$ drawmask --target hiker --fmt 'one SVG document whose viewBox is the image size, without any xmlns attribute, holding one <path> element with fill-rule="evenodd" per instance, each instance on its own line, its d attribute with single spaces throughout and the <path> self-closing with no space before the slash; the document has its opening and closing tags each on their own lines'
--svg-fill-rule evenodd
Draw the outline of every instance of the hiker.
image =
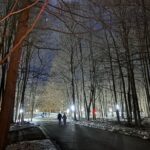
<svg viewBox="0 0 150 150">
<path fill-rule="evenodd" d="M 62 117 L 61 113 L 58 113 L 57 120 L 58 118 L 59 124 L 60 125 L 61 125 L 61 121 Z"/>
<path fill-rule="evenodd" d="M 66 125 L 66 121 L 67 117 L 65 113 L 64 112 L 62 119 L 63 117 L 63 121 L 64 125 Z"/>
</svg>

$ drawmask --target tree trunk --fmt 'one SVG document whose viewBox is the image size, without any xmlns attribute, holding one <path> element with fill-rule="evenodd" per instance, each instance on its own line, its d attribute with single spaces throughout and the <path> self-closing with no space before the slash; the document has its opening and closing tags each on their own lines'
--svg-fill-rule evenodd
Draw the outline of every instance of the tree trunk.
<svg viewBox="0 0 150 150">
<path fill-rule="evenodd" d="M 71 80 L 72 94 L 72 100 L 74 108 L 75 108 L 74 113 L 74 120 L 78 120 L 76 118 L 76 107 L 75 94 L 75 83 L 74 79 L 75 81 L 74 75 L 75 77 L 74 70 L 74 51 L 73 47 L 71 47 L 71 51 L 70 62 L 71 76 Z"/>
<path fill-rule="evenodd" d="M 10 59 L 10 63 L 7 75 L 6 85 L 4 93 L 4 96 L 2 101 L 0 117 L 0 138 L 0 149 L 3 150 L 5 149 L 6 142 L 7 140 L 7 136 L 9 129 L 11 117 L 11 115 L 13 111 L 13 109 L 15 98 L 16 87 L 17 77 L 19 65 L 21 55 L 21 51 L 23 42 L 21 42 L 11 54 Z M 27 9 L 26 10 L 22 12 L 19 19 L 17 32 L 16 35 L 14 42 L 14 45 L 16 45 L 23 35 L 27 32 L 28 28 L 29 11 L 31 10 Z M 27 3 L 28 5 L 28 1 L 26 1 L 22 3 L 25 7 Z"/>
<path fill-rule="evenodd" d="M 110 48 L 107 35 L 106 30 L 105 32 L 105 36 L 108 48 L 109 59 L 111 72 L 113 85 L 113 89 L 115 101 L 115 107 L 118 124 L 119 122 L 120 124 L 120 120 L 119 111 L 117 107 L 118 103 L 117 98 L 116 88 L 115 79 L 113 66 L 112 62 L 112 58 L 110 50 Z"/>
<path fill-rule="evenodd" d="M 80 38 L 79 43 L 79 47 L 80 55 L 80 59 L 81 63 L 80 64 L 81 70 L 82 82 L 83 94 L 84 102 L 84 106 L 85 110 L 88 110 L 87 109 L 87 106 L 88 108 L 87 103 L 86 95 L 85 84 L 84 73 L 83 62 L 83 58 L 82 47 L 81 43 L 82 45 L 81 40 Z M 86 111 L 85 113 L 85 117 L 87 118 L 87 113 L 89 112 Z"/>
</svg>

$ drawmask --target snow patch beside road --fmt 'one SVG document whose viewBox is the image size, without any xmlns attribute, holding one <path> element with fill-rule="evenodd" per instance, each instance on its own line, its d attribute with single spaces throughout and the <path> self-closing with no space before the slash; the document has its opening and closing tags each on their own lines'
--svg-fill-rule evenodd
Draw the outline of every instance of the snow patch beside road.
<svg viewBox="0 0 150 150">
<path fill-rule="evenodd" d="M 13 144 L 9 144 L 6 148 L 6 150 L 56 150 L 56 148 L 52 142 L 48 139 L 47 138 L 49 137 L 45 137 L 40 129 L 40 126 L 38 129 L 36 124 L 35 126 L 33 123 L 25 122 L 23 124 L 15 123 L 17 124 L 12 124 L 9 131 L 17 134 L 18 138 L 17 142 L 13 143 L 12 141 Z M 25 136 L 26 135 L 27 137 L 27 133 L 28 134 L 30 135 L 28 136 L 33 136 L 33 140 L 32 138 L 28 138 L 32 140 L 29 141 Z M 36 134 L 41 134 L 44 136 L 43 137 L 39 135 L 37 135 L 37 137 L 38 139 L 35 138 Z M 31 135 L 28 133 L 30 132 L 32 132 L 32 128 L 35 129 L 33 133 L 31 133 Z M 10 142 L 12 137 L 10 135 Z M 38 132 L 34 132 L 37 130 Z M 41 131 L 41 133 L 40 132 L 38 131 Z M 21 133 L 23 134 L 18 134 Z M 21 138 L 21 142 L 20 140 Z M 42 139 L 39 139 L 40 138 Z"/>
<path fill-rule="evenodd" d="M 56 150 L 56 149 L 50 140 L 46 139 L 44 140 L 39 140 L 29 141 L 25 141 L 14 144 L 8 145 L 6 149 L 7 150 Z"/>
<path fill-rule="evenodd" d="M 78 121 L 73 123 L 76 123 L 74 124 L 82 125 L 88 127 L 96 128 L 112 132 L 120 133 L 126 135 L 138 137 L 146 140 L 150 140 L 150 130 L 147 129 L 147 130 L 135 128 L 127 127 L 122 125 L 112 124 L 112 123 L 108 121 L 109 122 L 105 121 L 94 121 L 96 122 L 92 121 Z"/>
</svg>

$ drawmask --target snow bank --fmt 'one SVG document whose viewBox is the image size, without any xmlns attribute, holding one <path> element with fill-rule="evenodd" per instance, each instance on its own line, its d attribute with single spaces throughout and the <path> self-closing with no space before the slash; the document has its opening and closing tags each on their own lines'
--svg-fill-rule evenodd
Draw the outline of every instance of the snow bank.
<svg viewBox="0 0 150 150">
<path fill-rule="evenodd" d="M 9 131 L 15 131 L 24 129 L 32 127 L 36 127 L 35 126 L 33 123 L 25 122 L 23 124 L 17 123 L 11 125 Z"/>
<path fill-rule="evenodd" d="M 108 121 L 109 122 L 104 122 L 98 121 L 100 122 L 96 121 L 98 122 L 90 121 L 78 121 L 73 123 L 76 123 L 74 124 L 82 125 L 88 127 L 96 128 L 112 132 L 115 132 L 131 136 L 139 137 L 146 140 L 150 140 L 150 130 L 146 130 L 133 128 L 123 126 L 115 124 L 112 124 L 112 123 Z"/>
<path fill-rule="evenodd" d="M 56 150 L 56 149 L 50 140 L 46 139 L 44 140 L 39 140 L 29 141 L 25 141 L 14 144 L 8 145 L 6 149 L 7 150 Z"/>
<path fill-rule="evenodd" d="M 150 128 L 150 118 L 146 117 L 148 118 L 144 118 L 142 121 L 142 125 L 147 126 L 149 126 Z"/>
</svg>

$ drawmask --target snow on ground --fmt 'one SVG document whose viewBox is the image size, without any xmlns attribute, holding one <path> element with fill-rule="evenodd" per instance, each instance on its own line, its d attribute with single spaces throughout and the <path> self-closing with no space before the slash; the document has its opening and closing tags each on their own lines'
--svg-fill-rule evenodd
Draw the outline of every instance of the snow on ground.
<svg viewBox="0 0 150 150">
<path fill-rule="evenodd" d="M 25 124 L 15 123 L 17 124 L 12 124 L 10 127 L 9 131 L 15 131 L 28 128 L 36 126 L 32 123 L 26 122 L 23 123 Z"/>
<path fill-rule="evenodd" d="M 42 140 L 38 140 L 30 141 L 25 141 L 14 144 L 8 145 L 6 149 L 7 150 L 56 150 L 56 149 L 50 140 L 46 139 Z"/>
<path fill-rule="evenodd" d="M 76 124 L 85 126 L 89 127 L 96 128 L 108 131 L 113 132 L 119 133 L 131 136 L 139 137 L 146 140 L 150 140 L 150 129 L 145 129 L 147 130 L 130 127 L 128 127 L 121 125 L 111 123 L 113 122 L 107 121 L 76 121 L 78 122 L 73 122 Z"/>
<path fill-rule="evenodd" d="M 142 120 L 142 125 L 147 126 L 149 126 L 150 128 L 150 118 L 146 117 Z"/>
<path fill-rule="evenodd" d="M 124 134 L 126 135 L 139 137 L 146 140 L 150 140 L 150 130 L 149 119 L 145 119 L 147 120 L 142 123 L 148 125 L 149 128 L 146 128 L 145 130 L 141 128 L 142 129 L 127 127 L 124 125 L 119 125 L 117 124 L 113 121 L 104 120 L 100 121 L 79 121 L 73 122 L 70 120 L 69 122 L 73 124 L 76 124 L 85 126 L 89 127 L 96 128 L 108 131 L 113 132 Z M 6 149 L 7 150 L 56 150 L 55 146 L 53 145 L 51 141 L 47 139 L 42 139 L 44 140 L 39 140 L 27 141 L 19 142 L 15 144 L 8 145 Z M 22 125 L 18 123 L 18 124 L 13 125 L 10 127 L 10 131 L 15 131 L 23 129 L 28 128 L 35 126 L 36 123 L 35 123 L 38 119 L 35 121 L 34 119 L 33 123 L 26 122 Z M 56 120 L 54 117 L 53 119 L 47 118 L 42 118 L 42 120 L 46 121 L 47 119 L 47 123 L 50 120 Z"/>
<path fill-rule="evenodd" d="M 7 146 L 6 150 L 56 150 L 55 146 L 53 144 L 49 139 L 42 139 L 40 140 L 25 141 L 14 143 L 16 144 L 11 144 Z M 29 128 L 38 126 L 33 123 L 25 122 L 22 124 L 19 123 L 13 124 L 10 126 L 10 131 L 14 131 L 13 132 Z M 18 135 L 21 136 L 21 134 Z"/>
</svg>

